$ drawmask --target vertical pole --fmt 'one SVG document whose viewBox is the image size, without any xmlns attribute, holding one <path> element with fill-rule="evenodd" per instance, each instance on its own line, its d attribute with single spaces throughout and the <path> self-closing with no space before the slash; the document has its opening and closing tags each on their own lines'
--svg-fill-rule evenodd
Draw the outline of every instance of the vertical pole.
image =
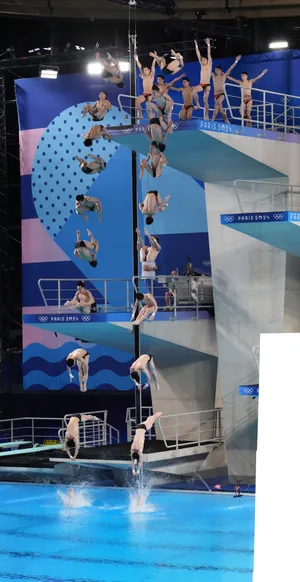
<svg viewBox="0 0 300 582">
<path fill-rule="evenodd" d="M 35 443 L 34 442 L 35 439 L 34 438 L 34 420 L 32 417 L 31 428 L 31 433 L 32 443 L 32 447 Z"/>
<path fill-rule="evenodd" d="M 60 312 L 61 302 L 61 282 L 62 281 L 58 280 L 58 306 Z"/>
<path fill-rule="evenodd" d="M 133 276 L 137 278 L 139 273 L 138 269 L 139 267 L 138 254 L 136 246 L 136 230 L 138 227 L 138 193 L 137 170 L 137 153 L 132 150 L 131 159 L 132 181 L 132 223 L 133 245 Z M 136 45 L 136 33 L 134 19 L 129 18 L 129 45 L 130 67 L 130 95 L 136 95 L 136 65 L 135 61 Z M 141 398 L 141 391 L 135 386 L 135 404 L 136 422 L 137 424 L 141 423 L 141 407 L 142 403 Z M 140 356 L 140 339 L 139 326 L 133 326 L 134 336 L 134 353 L 135 361 Z M 134 126 L 136 122 L 136 117 L 135 102 L 131 108 L 131 125 Z M 137 5 L 129 2 L 129 15 L 132 6 L 134 13 Z"/>
</svg>

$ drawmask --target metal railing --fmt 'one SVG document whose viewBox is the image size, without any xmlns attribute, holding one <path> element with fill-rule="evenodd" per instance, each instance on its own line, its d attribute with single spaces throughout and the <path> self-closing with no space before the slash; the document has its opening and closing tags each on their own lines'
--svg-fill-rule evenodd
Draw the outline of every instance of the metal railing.
<svg viewBox="0 0 300 582">
<path fill-rule="evenodd" d="M 268 130 L 286 133 L 300 133 L 300 97 L 257 88 L 253 87 L 251 90 L 252 94 L 252 109 L 251 116 L 252 120 L 251 125 L 262 130 Z M 244 106 L 240 112 L 242 88 L 239 85 L 231 83 L 226 83 L 224 90 L 225 95 L 224 110 L 227 116 L 232 123 L 236 123 L 244 127 L 248 122 L 244 114 Z M 128 112 L 135 108 L 135 104 L 136 96 L 123 94 L 118 95 L 118 102 L 120 110 L 126 120 L 128 120 Z M 174 102 L 172 117 L 175 122 L 179 121 L 179 114 L 182 107 L 182 103 Z M 200 109 L 193 111 L 192 118 L 204 119 L 204 108 L 200 106 Z M 211 119 L 214 108 L 209 108 L 209 117 Z M 218 118 L 215 120 L 222 122 L 224 121 Z"/>
<path fill-rule="evenodd" d="M 5 419 L 0 421 L 0 442 L 10 442 L 23 440 L 30 441 L 33 445 L 42 443 L 46 440 L 57 440 L 57 435 L 59 428 L 64 426 L 64 419 L 53 417 L 20 417 L 18 418 Z"/>
<path fill-rule="evenodd" d="M 218 408 L 210 410 L 162 416 L 158 419 L 158 423 L 162 436 L 166 448 L 178 450 L 180 448 L 195 445 L 199 445 L 207 443 L 222 443 L 224 439 L 223 434 L 223 428 L 222 409 Z"/>
<path fill-rule="evenodd" d="M 107 422 L 107 410 L 86 412 L 81 414 L 90 414 L 98 417 L 100 420 L 89 420 L 79 424 L 79 441 L 80 447 L 84 448 L 116 444 L 120 442 L 120 431 L 108 423 Z M 61 428 L 58 432 L 58 436 L 63 446 L 65 442 L 65 437 L 67 429 L 67 425 L 71 417 L 79 413 L 74 413 L 65 415 L 64 420 L 65 427 Z"/>
<path fill-rule="evenodd" d="M 99 312 L 105 312 L 130 311 L 133 298 L 132 279 L 82 279 L 86 287 L 93 295 Z M 72 300 L 77 290 L 76 284 L 79 279 L 54 279 L 39 279 L 38 286 L 43 299 L 44 303 L 49 309 L 57 312 L 66 311 L 76 312 L 76 306 L 65 306 L 64 302 Z"/>
<path fill-rule="evenodd" d="M 158 304 L 159 310 L 167 311 L 171 312 L 170 319 L 176 319 L 178 312 L 190 310 L 195 311 L 195 317 L 198 318 L 199 310 L 213 307 L 213 293 L 212 278 L 205 276 L 169 276 L 158 276 L 150 278 L 140 277 L 133 277 L 133 283 L 135 291 L 146 293 L 151 293 L 155 298 Z M 166 294 L 170 289 L 173 295 L 169 297 L 171 304 L 168 308 Z"/>
<path fill-rule="evenodd" d="M 129 125 L 128 118 L 128 114 L 127 112 L 131 113 L 131 111 L 135 109 L 135 104 L 136 96 L 123 94 L 118 94 L 118 100 L 119 108 L 124 118 Z M 179 114 L 183 107 L 183 103 L 175 102 L 174 100 L 174 104 L 172 112 L 172 116 L 173 122 L 180 121 Z M 192 116 L 193 119 L 202 119 L 204 116 L 204 107 L 200 105 L 200 109 L 194 110 Z M 144 110 L 144 118 L 147 119 L 148 115 L 145 106 L 141 108 Z M 210 116 L 213 114 L 214 108 L 209 108 Z M 124 104 L 124 99 L 127 99 L 128 103 Z M 224 108 L 227 113 L 228 115 L 228 110 Z M 137 120 L 137 124 L 140 122 Z M 141 127 L 141 131 L 143 130 Z"/>
<path fill-rule="evenodd" d="M 136 407 L 127 408 L 125 421 L 127 426 L 127 442 L 131 442 L 133 440 L 135 433 L 137 424 L 136 419 Z M 144 422 L 147 418 L 153 414 L 153 407 L 147 407 L 143 406 L 141 409 L 141 422 Z M 155 426 L 153 426 L 152 429 L 145 434 L 145 439 L 152 440 L 156 438 Z"/>
<path fill-rule="evenodd" d="M 264 130 L 269 130 L 287 133 L 300 133 L 300 97 L 252 87 L 251 92 L 253 100 L 251 118 L 252 116 L 252 126 Z M 224 91 L 230 118 L 235 122 L 239 122 L 244 127 L 248 122 L 244 114 L 244 106 L 240 112 L 241 101 L 243 88 L 236 84 L 226 83 Z"/>
<path fill-rule="evenodd" d="M 282 182 L 252 181 L 250 180 L 235 180 L 234 185 L 239 207 L 241 213 L 258 212 L 285 211 L 300 211 L 300 185 L 296 185 L 286 184 Z"/>
</svg>

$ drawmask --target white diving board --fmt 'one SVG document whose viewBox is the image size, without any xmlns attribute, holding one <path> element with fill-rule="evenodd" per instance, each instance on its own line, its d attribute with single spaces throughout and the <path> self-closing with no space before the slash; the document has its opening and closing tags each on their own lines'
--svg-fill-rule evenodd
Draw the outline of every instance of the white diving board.
<svg viewBox="0 0 300 582">
<path fill-rule="evenodd" d="M 48 451 L 56 449 L 62 449 L 63 447 L 62 445 L 58 444 L 57 445 L 37 446 L 36 446 L 29 448 L 13 450 L 4 452 L 0 452 L 0 457 L 27 454 L 37 453 L 39 452 Z"/>
<path fill-rule="evenodd" d="M 22 445 L 31 445 L 32 443 L 32 441 L 28 441 L 20 440 L 19 441 L 1 442 L 0 445 L 0 449 L 8 448 L 12 448 L 17 447 L 17 448 Z"/>
</svg>

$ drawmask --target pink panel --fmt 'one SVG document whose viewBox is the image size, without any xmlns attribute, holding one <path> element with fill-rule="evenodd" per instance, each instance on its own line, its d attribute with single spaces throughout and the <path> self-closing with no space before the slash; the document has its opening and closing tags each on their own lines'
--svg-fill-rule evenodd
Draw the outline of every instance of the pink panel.
<svg viewBox="0 0 300 582">
<path fill-rule="evenodd" d="M 69 341 L 74 341 L 73 338 L 69 338 L 68 336 L 58 334 L 57 338 L 53 332 L 45 330 L 26 324 L 23 324 L 23 350 L 29 345 L 35 343 L 39 343 L 50 349 L 55 349 L 60 347 Z M 37 312 L 36 309 L 35 307 L 35 312 Z"/>
<path fill-rule="evenodd" d="M 37 147 L 39 143 L 40 139 L 43 134 L 45 130 L 43 127 L 38 129 L 24 130 L 19 132 L 20 156 L 20 175 L 31 175 L 32 173 L 33 162 Z"/>
<path fill-rule="evenodd" d="M 51 262 L 68 261 L 70 260 L 66 254 L 61 249 L 53 240 L 49 235 L 40 222 L 40 220 L 36 218 L 37 219 L 26 219 L 22 220 L 22 262 L 25 263 Z"/>
</svg>

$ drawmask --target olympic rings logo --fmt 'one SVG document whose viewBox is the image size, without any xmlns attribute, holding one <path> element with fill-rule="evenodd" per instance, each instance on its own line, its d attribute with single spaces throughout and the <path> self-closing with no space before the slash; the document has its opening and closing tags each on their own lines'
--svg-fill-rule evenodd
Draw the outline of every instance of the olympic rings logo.
<svg viewBox="0 0 300 582">
<path fill-rule="evenodd" d="M 207 260 L 203 261 L 202 262 L 203 266 L 211 266 L 211 261 L 205 261 Z"/>
<path fill-rule="evenodd" d="M 86 322 L 91 320 L 91 316 L 89 315 L 85 316 L 83 316 L 82 315 L 81 320 Z"/>
<path fill-rule="evenodd" d="M 250 388 L 244 388 L 243 392 L 244 392 L 245 395 L 249 395 L 253 394 L 253 388 L 249 387 Z"/>
<path fill-rule="evenodd" d="M 224 216 L 224 221 L 227 222 L 233 222 L 234 218 L 235 217 L 231 215 L 228 215 Z"/>
<path fill-rule="evenodd" d="M 284 216 L 283 213 L 276 213 L 278 214 L 273 214 L 273 218 L 276 220 L 283 220 Z"/>
<path fill-rule="evenodd" d="M 132 129 L 130 128 L 126 129 L 123 129 L 123 131 L 122 129 L 123 133 L 128 133 L 126 134 L 131 133 Z"/>
<path fill-rule="evenodd" d="M 47 322 L 48 320 L 48 316 L 39 316 L 39 318 L 38 318 L 40 322 Z"/>
</svg>

